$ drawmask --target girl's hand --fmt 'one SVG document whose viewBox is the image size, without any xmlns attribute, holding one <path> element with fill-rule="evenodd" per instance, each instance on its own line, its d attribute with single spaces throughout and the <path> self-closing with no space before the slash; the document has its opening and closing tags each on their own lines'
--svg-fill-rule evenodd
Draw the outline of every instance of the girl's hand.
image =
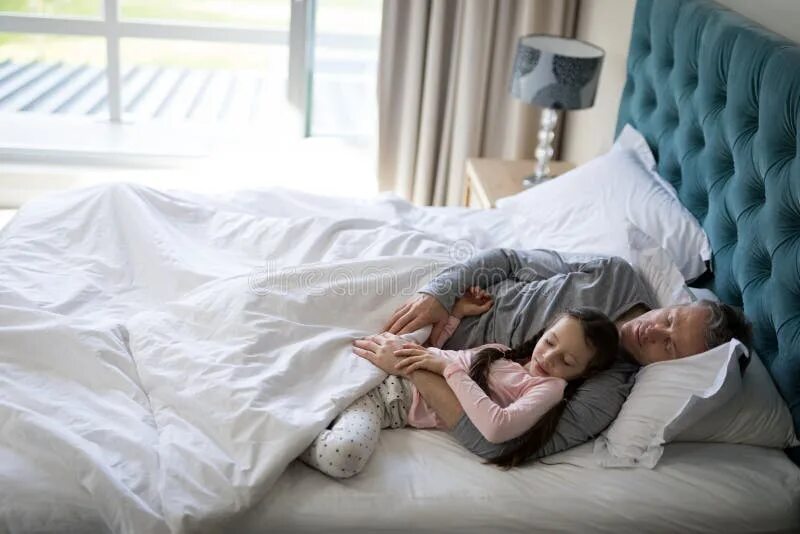
<svg viewBox="0 0 800 534">
<path fill-rule="evenodd" d="M 482 314 L 489 310 L 493 305 L 493 301 L 490 294 L 478 286 L 474 286 L 469 288 L 466 292 L 455 304 L 453 310 L 453 316 L 460 318 Z"/>
<path fill-rule="evenodd" d="M 400 349 L 394 352 L 394 356 L 402 358 L 396 365 L 397 370 L 407 376 L 417 370 L 427 370 L 442 376 L 449 361 L 443 357 L 416 344 L 410 343 L 404 343 Z"/>
<path fill-rule="evenodd" d="M 392 375 L 398 375 L 402 373 L 394 367 L 398 361 L 395 352 L 404 340 L 398 336 L 388 333 L 384 333 L 357 339 L 353 343 L 353 350 L 354 354 L 367 360 L 385 372 Z"/>
</svg>

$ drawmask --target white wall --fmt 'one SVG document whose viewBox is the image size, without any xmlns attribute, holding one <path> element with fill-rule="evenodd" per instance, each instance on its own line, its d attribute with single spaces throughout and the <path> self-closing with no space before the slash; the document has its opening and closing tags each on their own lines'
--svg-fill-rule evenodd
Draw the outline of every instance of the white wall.
<svg viewBox="0 0 800 534">
<path fill-rule="evenodd" d="M 635 4 L 635 0 L 581 0 L 576 37 L 599 46 L 606 51 L 594 106 L 586 110 L 566 112 L 564 121 L 565 131 L 562 141 L 560 159 L 580 164 L 606 151 L 613 141 L 614 130 L 619 102 L 626 76 L 626 64 Z"/>
<path fill-rule="evenodd" d="M 794 41 L 800 43 L 800 0 L 715 0 L 716 2 L 742 14 L 746 17 L 757 22 L 765 27 Z"/>
<path fill-rule="evenodd" d="M 635 4 L 635 0 L 581 0 L 576 38 L 589 41 L 603 48 L 606 53 L 594 107 L 588 110 L 568 112 L 564 120 L 565 134 L 562 140 L 561 159 L 580 164 L 606 151 L 613 141 L 613 134 L 619 102 L 626 75 L 625 68 Z M 721 4 L 796 42 L 800 42 L 800 0 L 715 0 Z"/>
</svg>

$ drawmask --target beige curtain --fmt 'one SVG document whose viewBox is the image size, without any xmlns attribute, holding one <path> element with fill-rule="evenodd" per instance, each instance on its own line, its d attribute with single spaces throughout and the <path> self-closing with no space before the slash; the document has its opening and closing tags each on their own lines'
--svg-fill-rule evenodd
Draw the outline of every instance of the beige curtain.
<svg viewBox="0 0 800 534">
<path fill-rule="evenodd" d="M 378 84 L 379 122 L 378 145 L 378 173 L 380 191 L 392 191 L 422 205 L 459 205 L 463 197 L 465 160 L 469 157 L 492 157 L 510 159 L 531 158 L 535 147 L 539 115 L 537 109 L 515 100 L 507 91 L 518 37 L 531 32 L 570 36 L 574 34 L 578 0 L 384 0 Z"/>
</svg>

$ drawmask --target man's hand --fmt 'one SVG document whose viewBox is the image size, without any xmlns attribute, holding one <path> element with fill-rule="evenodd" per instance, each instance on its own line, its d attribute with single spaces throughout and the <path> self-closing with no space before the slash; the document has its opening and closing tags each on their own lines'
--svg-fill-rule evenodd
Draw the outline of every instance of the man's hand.
<svg viewBox="0 0 800 534">
<path fill-rule="evenodd" d="M 384 327 L 387 332 L 394 334 L 403 334 L 415 331 L 427 325 L 434 325 L 429 339 L 436 340 L 447 322 L 449 315 L 447 311 L 436 298 L 428 294 L 420 293 L 411 298 L 397 309 Z"/>
<path fill-rule="evenodd" d="M 394 353 L 399 349 L 404 342 L 402 338 L 389 333 L 384 333 L 358 339 L 354 341 L 354 345 L 353 352 L 358 356 L 370 361 L 371 363 L 385 372 L 392 375 L 402 375 L 404 372 L 396 368 L 396 364 L 401 361 Z"/>
</svg>

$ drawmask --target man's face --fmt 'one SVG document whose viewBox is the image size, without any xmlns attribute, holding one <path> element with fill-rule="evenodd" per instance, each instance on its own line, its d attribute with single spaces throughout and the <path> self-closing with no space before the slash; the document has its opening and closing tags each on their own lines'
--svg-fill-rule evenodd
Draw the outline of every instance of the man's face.
<svg viewBox="0 0 800 534">
<path fill-rule="evenodd" d="M 642 365 L 681 358 L 706 351 L 705 337 L 710 311 L 703 306 L 683 305 L 652 310 L 623 324 L 620 329 L 620 340 L 623 348 L 637 361 Z"/>
</svg>

